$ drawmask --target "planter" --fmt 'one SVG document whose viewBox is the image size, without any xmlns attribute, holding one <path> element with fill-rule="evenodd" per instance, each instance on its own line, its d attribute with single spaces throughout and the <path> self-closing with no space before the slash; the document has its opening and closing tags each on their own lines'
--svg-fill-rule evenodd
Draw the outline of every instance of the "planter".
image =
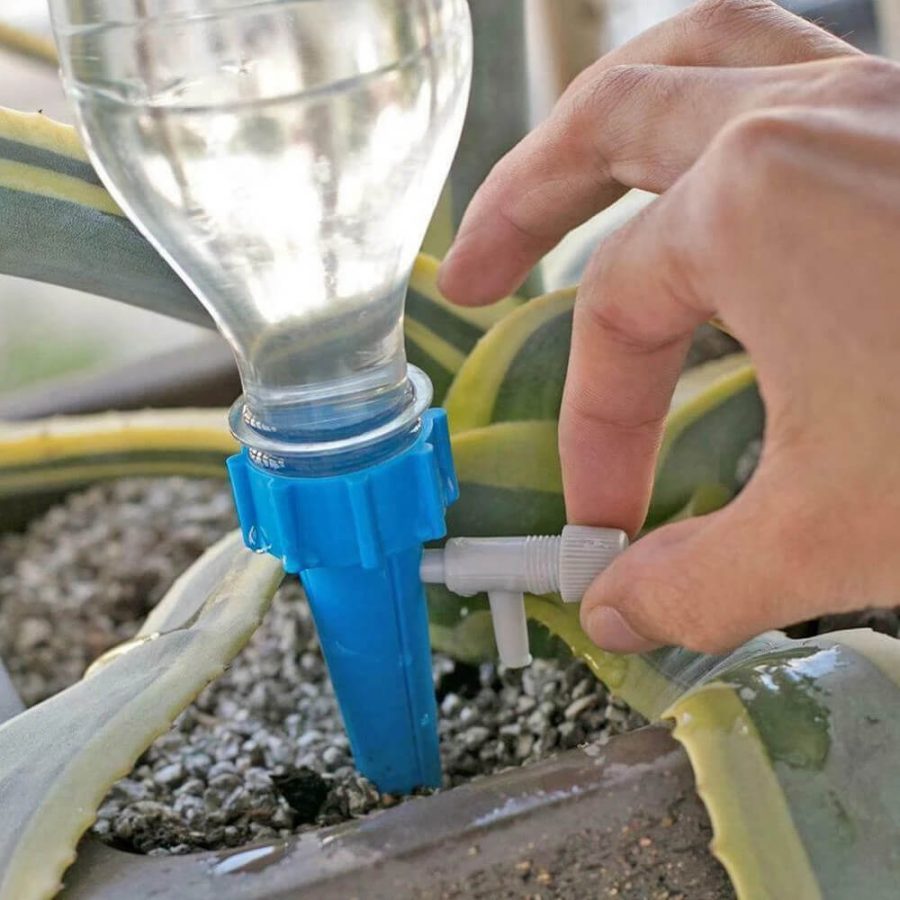
<svg viewBox="0 0 900 900">
<path fill-rule="evenodd" d="M 733 896 L 726 875 L 707 851 L 710 835 L 706 815 L 696 795 L 688 759 L 663 728 L 649 728 L 614 739 L 604 746 L 569 752 L 549 761 L 495 776 L 337 827 L 303 835 L 286 842 L 258 845 L 222 853 L 202 853 L 179 857 L 140 857 L 113 850 L 92 839 L 83 843 L 78 860 L 67 876 L 64 897 L 106 900 L 180 897 L 246 900 L 302 896 L 324 900 L 352 898 L 558 897 L 721 898 Z"/>
<path fill-rule="evenodd" d="M 77 862 L 66 874 L 64 896 L 97 898 L 192 897 L 240 898 L 294 896 L 300 891 L 311 897 L 458 897 L 533 896 L 598 897 L 611 892 L 633 897 L 732 897 L 724 871 L 708 852 L 710 832 L 707 815 L 696 796 L 689 761 L 664 728 L 647 728 L 522 768 L 511 770 L 359 819 L 273 843 L 177 856 L 142 856 L 111 848 L 91 836 L 82 841 Z M 122 373 L 72 382 L 62 391 L 31 392 L 7 399 L 5 413 L 25 418 L 53 413 L 164 404 L 186 395 L 184 387 L 198 371 L 211 373 L 202 386 L 211 402 L 220 403 L 234 388 L 233 371 L 212 344 L 201 359 L 174 358 Z"/>
</svg>

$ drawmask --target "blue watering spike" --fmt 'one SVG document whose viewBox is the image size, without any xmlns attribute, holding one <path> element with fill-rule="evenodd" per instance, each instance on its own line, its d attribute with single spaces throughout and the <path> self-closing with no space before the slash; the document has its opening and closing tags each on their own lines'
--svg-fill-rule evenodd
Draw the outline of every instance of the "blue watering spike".
<svg viewBox="0 0 900 900">
<path fill-rule="evenodd" d="M 420 786 L 438 787 L 441 779 L 435 695 L 432 682 L 427 607 L 419 572 L 423 543 L 445 536 L 445 509 L 458 495 L 445 412 L 429 410 L 412 445 L 384 461 L 337 476 L 297 477 L 256 466 L 246 448 L 227 461 L 245 542 L 252 548 L 282 558 L 287 573 L 298 573 L 304 585 L 358 770 L 384 791 L 401 793 Z"/>
</svg>

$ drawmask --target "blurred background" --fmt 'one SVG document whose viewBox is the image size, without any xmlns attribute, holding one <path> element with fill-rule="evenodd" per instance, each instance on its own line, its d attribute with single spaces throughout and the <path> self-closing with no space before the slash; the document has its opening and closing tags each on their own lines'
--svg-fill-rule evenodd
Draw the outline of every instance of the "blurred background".
<svg viewBox="0 0 900 900">
<path fill-rule="evenodd" d="M 200 343 L 209 343 L 209 332 L 115 302 L 48 285 L 0 276 L 0 394 L 75 372 L 94 372 L 168 351 L 188 353 Z M 594 58 L 658 21 L 691 4 L 689 0 L 526 0 L 532 121 L 540 121 L 570 78 Z M 18 30 L 48 38 L 50 32 L 45 0 L 2 0 L 0 15 L 0 105 L 25 111 L 38 111 L 60 121 L 71 121 L 53 63 L 17 48 Z M 784 7 L 817 21 L 866 50 L 900 58 L 900 0 L 783 0 Z M 516 3 L 520 0 L 471 0 L 476 3 Z"/>
</svg>

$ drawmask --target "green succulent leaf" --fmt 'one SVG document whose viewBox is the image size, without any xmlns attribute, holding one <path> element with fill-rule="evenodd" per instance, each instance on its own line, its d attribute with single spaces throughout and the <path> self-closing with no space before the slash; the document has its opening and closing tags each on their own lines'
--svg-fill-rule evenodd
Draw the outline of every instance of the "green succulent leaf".
<svg viewBox="0 0 900 900">
<path fill-rule="evenodd" d="M 155 620 L 168 626 L 165 631 L 142 631 L 141 636 L 101 658 L 77 684 L 0 725 L 0 800 L 4 813 L 4 826 L 0 833 L 0 900 L 36 900 L 54 895 L 61 885 L 61 875 L 74 859 L 77 841 L 94 819 L 97 808 L 115 780 L 130 771 L 137 758 L 211 680 L 219 676 L 257 628 L 284 574 L 275 558 L 253 554 L 229 537 L 193 565 L 180 584 L 181 596 L 204 602 L 186 607 L 167 598 Z"/>
<path fill-rule="evenodd" d="M 509 297 L 487 307 L 472 309 L 456 306 L 444 298 L 437 287 L 437 273 L 439 260 L 422 252 L 418 257 L 411 278 L 406 300 L 404 323 L 408 361 L 427 372 L 432 381 L 436 402 L 441 403 L 454 379 L 469 353 L 485 332 L 521 305 L 522 301 L 516 297 Z"/>
<path fill-rule="evenodd" d="M 448 511 L 448 532 L 450 536 L 489 536 L 503 534 L 557 534 L 566 522 L 557 447 L 556 423 L 551 420 L 501 423 L 453 435 L 453 451 L 460 487 L 460 498 Z"/>
</svg>

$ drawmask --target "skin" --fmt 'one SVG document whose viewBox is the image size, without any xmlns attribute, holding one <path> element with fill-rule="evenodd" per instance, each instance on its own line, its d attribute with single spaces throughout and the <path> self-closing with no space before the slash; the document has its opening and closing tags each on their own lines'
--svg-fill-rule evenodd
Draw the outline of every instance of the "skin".
<svg viewBox="0 0 900 900">
<path fill-rule="evenodd" d="M 668 643 L 708 652 L 725 650 L 768 628 L 870 605 L 900 605 L 897 544 L 900 537 L 900 138 L 900 66 L 868 56 L 765 0 L 705 0 L 596 62 L 571 85 L 548 120 L 501 160 L 476 196 L 441 272 L 440 287 L 457 304 L 485 305 L 516 289 L 528 272 L 566 233 L 635 186 L 661 194 L 658 201 L 596 249 L 578 294 L 569 371 L 560 422 L 560 448 L 569 521 L 638 530 L 646 512 L 661 434 L 671 395 L 695 327 L 718 315 L 752 355 L 768 415 L 762 464 L 734 503 L 712 515 L 662 528 L 638 542 L 596 580 L 582 604 L 582 625 L 599 647 L 632 653 Z"/>
</svg>

